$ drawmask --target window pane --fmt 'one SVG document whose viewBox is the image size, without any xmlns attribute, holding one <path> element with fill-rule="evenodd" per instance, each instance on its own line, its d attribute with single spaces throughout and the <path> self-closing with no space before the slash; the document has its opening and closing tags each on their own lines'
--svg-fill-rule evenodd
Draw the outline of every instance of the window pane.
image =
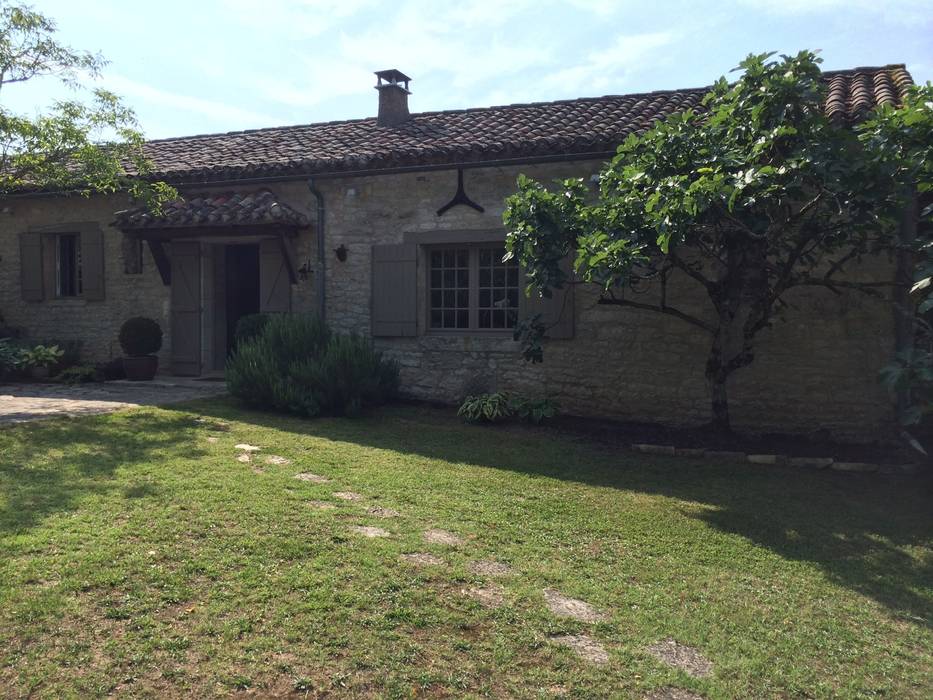
<svg viewBox="0 0 933 700">
<path fill-rule="evenodd" d="M 467 267 L 469 263 L 468 262 L 468 252 L 465 248 L 457 251 L 457 267 Z"/>
<path fill-rule="evenodd" d="M 479 308 L 488 308 L 490 305 L 490 296 L 491 292 L 487 289 L 481 289 L 479 292 Z"/>
<path fill-rule="evenodd" d="M 445 328 L 455 328 L 455 311 L 443 311 L 443 324 Z"/>
<path fill-rule="evenodd" d="M 462 289 L 457 292 L 457 308 L 469 308 L 469 293 L 468 289 Z"/>
<path fill-rule="evenodd" d="M 451 287 L 455 286 L 456 276 L 456 271 L 452 269 L 445 269 L 443 272 L 443 287 Z"/>
<path fill-rule="evenodd" d="M 478 324 L 479 328 L 491 328 L 491 311 L 487 310 L 480 309 L 478 316 Z"/>
<path fill-rule="evenodd" d="M 467 269 L 457 270 L 457 286 L 463 288 L 467 288 L 469 285 L 469 272 Z"/>
<path fill-rule="evenodd" d="M 432 269 L 431 276 L 431 285 L 433 288 L 437 288 L 441 287 L 442 281 L 442 273 L 440 269 Z"/>
<path fill-rule="evenodd" d="M 430 306 L 433 308 L 437 308 L 442 306 L 442 291 L 432 291 L 431 294 Z"/>
<path fill-rule="evenodd" d="M 444 260 L 443 263 L 445 267 L 455 267 L 455 251 L 448 250 L 443 253 Z"/>
<path fill-rule="evenodd" d="M 465 329 L 469 327 L 469 312 L 465 310 L 457 312 L 457 328 L 461 328 Z"/>
<path fill-rule="evenodd" d="M 496 310 L 492 312 L 493 314 L 493 328 L 505 328 L 505 313 L 500 310 Z"/>
<path fill-rule="evenodd" d="M 488 287 L 491 282 L 490 270 L 487 268 L 481 268 L 479 271 L 479 287 Z"/>
<path fill-rule="evenodd" d="M 510 265 L 507 271 L 507 282 L 509 286 L 518 286 L 518 265 Z"/>
<path fill-rule="evenodd" d="M 432 251 L 431 256 L 431 266 L 436 269 L 442 265 L 442 253 L 439 251 Z"/>
<path fill-rule="evenodd" d="M 78 236 L 74 234 L 65 234 L 57 237 L 56 256 L 56 290 L 58 296 L 66 297 L 77 296 L 80 292 L 80 253 Z"/>
<path fill-rule="evenodd" d="M 501 268 L 497 268 L 493 270 L 493 285 L 498 287 L 499 286 L 505 286 L 505 270 Z"/>
<path fill-rule="evenodd" d="M 442 316 L 441 312 L 436 310 L 432 310 L 430 316 L 430 324 L 432 328 L 438 328 L 442 327 Z"/>
<path fill-rule="evenodd" d="M 487 266 L 491 264 L 492 260 L 492 253 L 491 249 L 482 249 L 479 253 L 479 259 L 480 265 Z"/>
</svg>

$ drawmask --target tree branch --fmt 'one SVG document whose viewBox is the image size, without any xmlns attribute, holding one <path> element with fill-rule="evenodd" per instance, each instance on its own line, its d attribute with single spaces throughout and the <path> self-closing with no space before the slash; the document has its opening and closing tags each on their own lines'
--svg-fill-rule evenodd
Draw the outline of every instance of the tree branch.
<svg viewBox="0 0 933 700">
<path fill-rule="evenodd" d="M 714 327 L 699 319 L 677 309 L 667 306 L 654 305 L 613 297 L 601 297 L 597 303 L 601 305 L 614 305 L 661 313 L 678 318 L 704 330 L 714 336 L 717 330 Z"/>
</svg>

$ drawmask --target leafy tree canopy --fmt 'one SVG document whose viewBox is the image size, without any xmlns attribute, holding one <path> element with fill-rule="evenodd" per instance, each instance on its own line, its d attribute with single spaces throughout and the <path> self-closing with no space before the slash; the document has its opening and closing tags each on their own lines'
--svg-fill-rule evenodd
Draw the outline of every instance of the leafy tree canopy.
<svg viewBox="0 0 933 700">
<path fill-rule="evenodd" d="M 71 191 L 85 194 L 124 191 L 155 206 L 177 193 L 165 183 L 148 181 L 152 166 L 143 153 L 143 138 L 134 115 L 112 92 L 92 88 L 89 101 L 71 100 L 56 101 L 46 113 L 36 116 L 14 114 L 0 103 L 0 195 L 25 190 Z M 38 78 L 51 77 L 76 90 L 85 81 L 96 78 L 106 63 L 100 55 L 74 49 L 57 42 L 55 21 L 27 7 L 0 2 L 0 98 L 11 86 Z M 128 170 L 137 176 L 127 177 Z"/>
<path fill-rule="evenodd" d="M 820 287 L 837 292 L 849 288 L 880 297 L 893 282 L 850 274 L 862 256 L 894 247 L 906 185 L 917 175 L 916 156 L 906 137 L 901 155 L 891 152 L 884 140 L 833 123 L 826 117 L 819 57 L 806 50 L 794 56 L 751 55 L 740 64 L 741 76 L 732 83 L 721 77 L 704 98 L 701 109 L 677 112 L 639 135 L 630 135 L 600 174 L 597 193 L 581 178 L 564 180 L 552 188 L 522 176 L 506 207 L 507 255 L 517 257 L 528 272 L 531 290 L 546 295 L 570 281 L 560 263 L 569 255 L 574 261 L 575 283 L 597 284 L 604 303 L 663 313 L 681 319 L 708 335 L 711 344 L 706 366 L 713 425 L 726 430 L 730 425 L 726 380 L 735 371 L 753 362 L 756 338 L 786 306 L 785 293 L 796 287 Z M 667 301 L 668 280 L 688 277 L 709 299 L 708 310 L 678 308 Z M 544 330 L 531 321 L 522 328 L 530 359 L 541 359 L 537 336 Z M 913 119 L 901 111 L 888 107 L 876 118 L 892 121 Z M 930 142 L 918 127 L 917 142 Z"/>
</svg>

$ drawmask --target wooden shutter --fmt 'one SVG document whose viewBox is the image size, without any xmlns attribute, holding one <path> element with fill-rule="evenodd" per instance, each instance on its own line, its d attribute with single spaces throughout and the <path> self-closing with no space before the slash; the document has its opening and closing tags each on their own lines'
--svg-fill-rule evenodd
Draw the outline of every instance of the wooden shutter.
<svg viewBox="0 0 933 700">
<path fill-rule="evenodd" d="M 541 322 L 546 326 L 546 337 L 550 339 L 568 339 L 574 337 L 575 323 L 574 285 L 565 283 L 562 289 L 551 289 L 551 298 L 540 297 L 534 290 L 529 298 L 524 295 L 524 286 L 528 282 L 522 274 L 523 284 L 520 300 L 520 319 L 524 319 L 536 314 L 541 314 Z M 569 257 L 561 262 L 561 267 L 568 276 L 568 280 L 572 280 L 572 264 Z"/>
<path fill-rule="evenodd" d="M 377 337 L 409 337 L 417 335 L 417 246 L 413 244 L 400 244 L 396 245 L 376 245 L 372 247 L 372 298 L 371 302 L 372 316 L 372 334 Z"/>
<path fill-rule="evenodd" d="M 260 310 L 265 313 L 286 312 L 291 311 L 291 282 L 286 259 L 282 252 L 282 245 L 278 239 L 265 239 L 260 242 Z"/>
<path fill-rule="evenodd" d="M 44 285 L 42 255 L 42 236 L 38 233 L 20 233 L 20 261 L 21 293 L 24 301 L 41 301 L 44 297 Z"/>
<path fill-rule="evenodd" d="M 170 249 L 171 267 L 171 363 L 173 375 L 196 375 L 200 374 L 201 346 L 200 244 L 195 242 L 172 241 Z"/>
<path fill-rule="evenodd" d="M 99 301 L 104 299 L 104 251 L 103 234 L 101 230 L 97 228 L 82 229 L 80 234 L 81 256 L 82 296 L 89 301 Z"/>
</svg>

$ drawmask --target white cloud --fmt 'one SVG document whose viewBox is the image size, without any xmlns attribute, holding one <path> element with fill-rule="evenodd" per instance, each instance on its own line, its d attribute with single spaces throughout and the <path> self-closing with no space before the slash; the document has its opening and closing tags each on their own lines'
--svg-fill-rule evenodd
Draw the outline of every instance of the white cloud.
<svg viewBox="0 0 933 700">
<path fill-rule="evenodd" d="M 101 84 L 122 97 L 133 98 L 134 103 L 140 102 L 158 106 L 171 111 L 207 117 L 219 124 L 237 123 L 242 128 L 251 128 L 277 125 L 277 118 L 268 114 L 240 108 L 222 102 L 168 91 L 115 74 L 107 74 Z"/>
<path fill-rule="evenodd" d="M 548 75 L 543 82 L 554 90 L 564 86 L 572 86 L 572 91 L 579 95 L 595 95 L 613 85 L 617 85 L 650 58 L 651 62 L 656 64 L 654 57 L 658 49 L 671 45 L 677 39 L 672 32 L 655 32 L 642 34 L 620 36 L 612 46 L 590 52 L 585 60 L 579 64 L 567 67 Z"/>
<path fill-rule="evenodd" d="M 836 11 L 844 12 L 842 19 L 851 18 L 858 13 L 870 14 L 890 24 L 929 24 L 932 16 L 930 0 L 778 0 L 740 0 L 743 4 L 773 15 L 791 16 L 824 13 Z"/>
</svg>

